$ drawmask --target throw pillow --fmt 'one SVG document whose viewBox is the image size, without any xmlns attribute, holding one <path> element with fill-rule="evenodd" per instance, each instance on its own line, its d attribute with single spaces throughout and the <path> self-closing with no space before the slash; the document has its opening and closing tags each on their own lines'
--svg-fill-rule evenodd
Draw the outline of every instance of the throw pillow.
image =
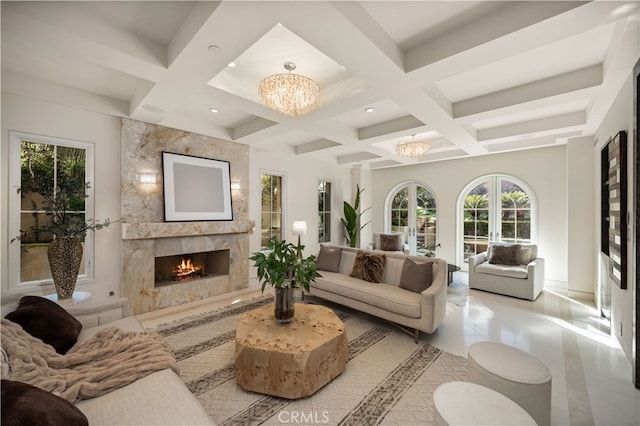
<svg viewBox="0 0 640 426">
<path fill-rule="evenodd" d="M 519 251 L 519 245 L 496 245 L 491 248 L 489 262 L 490 264 L 513 265 L 518 265 L 517 254 L 518 249 Z"/>
<path fill-rule="evenodd" d="M 1 380 L 1 422 L 3 426 L 18 426 L 29 425 L 52 426 L 64 425 L 69 426 L 89 426 L 88 419 L 78 408 L 68 401 L 58 396 L 26 383 L 8 380 Z"/>
<path fill-rule="evenodd" d="M 64 355 L 76 342 L 82 328 L 82 324 L 74 317 L 58 304 L 46 298 L 35 296 L 25 296 L 20 299 L 19 304 L 16 310 L 7 314 L 5 318 L 20 325 L 26 332 L 33 336 L 54 347 L 57 352 Z"/>
<path fill-rule="evenodd" d="M 321 245 L 319 253 L 316 261 L 317 269 L 332 272 L 339 272 L 342 248 L 338 247 L 330 247 Z"/>
<path fill-rule="evenodd" d="M 403 266 L 399 287 L 405 289 L 418 293 L 420 293 L 430 287 L 432 283 L 432 262 L 417 263 L 410 259 L 405 259 Z"/>
<path fill-rule="evenodd" d="M 385 251 L 402 251 L 402 243 L 403 243 L 401 234 L 380 234 L 380 250 Z"/>
<path fill-rule="evenodd" d="M 517 252 L 517 260 L 518 264 L 524 265 L 528 265 L 530 263 L 531 259 L 531 252 L 530 248 L 528 248 L 520 247 L 518 251 Z"/>
<path fill-rule="evenodd" d="M 350 276 L 374 283 L 379 283 L 383 281 L 384 270 L 386 262 L 386 256 L 383 254 L 376 254 L 358 251 L 356 257 L 353 268 L 350 274 Z"/>
</svg>

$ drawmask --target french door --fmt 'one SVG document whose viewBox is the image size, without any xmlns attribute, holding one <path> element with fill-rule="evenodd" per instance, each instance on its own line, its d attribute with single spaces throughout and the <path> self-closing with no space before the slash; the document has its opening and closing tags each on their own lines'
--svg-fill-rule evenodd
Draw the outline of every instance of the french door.
<svg viewBox="0 0 640 426">
<path fill-rule="evenodd" d="M 523 181 L 511 176 L 496 175 L 478 179 L 466 188 L 460 201 L 461 221 L 461 242 L 458 257 L 458 262 L 466 264 L 469 257 L 487 250 L 489 242 L 531 243 L 533 239 L 535 223 L 535 198 L 533 193 Z"/>
<path fill-rule="evenodd" d="M 393 192 L 387 209 L 389 221 L 386 229 L 392 232 L 399 232 L 404 234 L 404 240 L 408 245 L 411 254 L 425 255 L 430 251 L 435 251 L 436 245 L 436 212 L 436 201 L 430 190 L 419 183 L 411 182 L 401 186 Z"/>
</svg>

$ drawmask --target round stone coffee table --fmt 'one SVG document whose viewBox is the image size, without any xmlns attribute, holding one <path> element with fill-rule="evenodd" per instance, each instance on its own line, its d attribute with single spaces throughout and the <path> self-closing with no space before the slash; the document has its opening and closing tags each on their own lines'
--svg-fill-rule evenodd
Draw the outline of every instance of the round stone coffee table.
<svg viewBox="0 0 640 426">
<path fill-rule="evenodd" d="M 245 390 L 292 399 L 305 397 L 313 394 L 344 371 L 348 355 L 348 343 L 344 325 L 331 309 L 322 306 L 307 304 L 295 304 L 295 316 L 292 322 L 285 324 L 278 323 L 274 318 L 274 306 L 270 305 L 248 312 L 238 319 L 236 331 L 235 362 L 235 372 L 237 383 Z"/>
</svg>

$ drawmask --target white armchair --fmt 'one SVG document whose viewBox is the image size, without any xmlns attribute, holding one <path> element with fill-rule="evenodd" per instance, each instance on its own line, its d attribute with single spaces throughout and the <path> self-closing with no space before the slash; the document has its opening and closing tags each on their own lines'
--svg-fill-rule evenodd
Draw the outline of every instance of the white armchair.
<svg viewBox="0 0 640 426">
<path fill-rule="evenodd" d="M 537 257 L 538 247 L 533 244 L 512 245 L 499 243 L 490 243 L 487 252 L 480 253 L 469 258 L 469 288 L 477 289 L 528 300 L 535 300 L 544 287 L 544 259 Z M 502 263 L 506 256 L 506 262 Z"/>
</svg>

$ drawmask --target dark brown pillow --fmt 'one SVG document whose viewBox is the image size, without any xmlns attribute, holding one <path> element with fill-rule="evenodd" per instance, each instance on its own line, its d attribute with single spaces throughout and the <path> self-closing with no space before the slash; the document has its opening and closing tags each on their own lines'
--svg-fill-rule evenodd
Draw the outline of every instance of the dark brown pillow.
<svg viewBox="0 0 640 426">
<path fill-rule="evenodd" d="M 26 332 L 33 336 L 54 347 L 57 352 L 64 355 L 76 342 L 82 328 L 82 324 L 59 305 L 48 299 L 36 296 L 25 296 L 20 299 L 19 304 L 16 310 L 7 314 L 5 318 L 20 325 Z"/>
<path fill-rule="evenodd" d="M 519 265 L 518 259 L 519 245 L 496 245 L 491 248 L 489 255 L 489 264 L 514 265 Z"/>
<path fill-rule="evenodd" d="M 380 234 L 380 250 L 385 251 L 402 251 L 403 238 L 401 234 Z"/>
<path fill-rule="evenodd" d="M 432 262 L 417 263 L 410 259 L 405 259 L 404 263 L 399 287 L 405 289 L 418 293 L 420 293 L 430 287 L 432 283 Z"/>
<path fill-rule="evenodd" d="M 339 272 L 342 248 L 338 247 L 330 247 L 321 245 L 320 249 L 316 263 L 318 270 L 322 270 L 332 272 Z"/>
<path fill-rule="evenodd" d="M 355 259 L 353 268 L 350 274 L 350 276 L 374 283 L 379 283 L 383 281 L 384 271 L 386 260 L 386 256 L 383 254 L 377 254 L 358 251 Z"/>
<path fill-rule="evenodd" d="M 88 426 L 89 422 L 85 415 L 75 406 L 65 399 L 26 383 L 8 380 L 1 380 L 1 422 L 3 426 L 23 426 L 28 425 L 51 426 Z"/>
</svg>

